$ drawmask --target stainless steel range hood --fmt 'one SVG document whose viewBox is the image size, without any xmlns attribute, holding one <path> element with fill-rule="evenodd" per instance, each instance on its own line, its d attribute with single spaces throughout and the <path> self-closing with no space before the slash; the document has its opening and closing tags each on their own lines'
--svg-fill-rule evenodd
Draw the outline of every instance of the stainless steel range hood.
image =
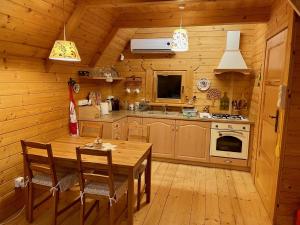
<svg viewBox="0 0 300 225">
<path fill-rule="evenodd" d="M 227 42 L 225 51 L 218 66 L 214 71 L 215 74 L 219 74 L 227 72 L 236 72 L 246 74 L 250 74 L 250 70 L 247 66 L 244 60 L 239 48 L 240 42 L 240 31 L 228 31 L 227 34 Z"/>
</svg>

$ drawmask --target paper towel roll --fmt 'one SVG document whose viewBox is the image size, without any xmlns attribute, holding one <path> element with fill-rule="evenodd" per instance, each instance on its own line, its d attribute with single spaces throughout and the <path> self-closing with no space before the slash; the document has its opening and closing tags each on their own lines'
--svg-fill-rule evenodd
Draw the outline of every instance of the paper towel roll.
<svg viewBox="0 0 300 225">
<path fill-rule="evenodd" d="M 109 107 L 108 102 L 101 102 L 100 105 L 101 109 L 101 113 L 102 115 L 106 115 L 109 114 Z"/>
</svg>

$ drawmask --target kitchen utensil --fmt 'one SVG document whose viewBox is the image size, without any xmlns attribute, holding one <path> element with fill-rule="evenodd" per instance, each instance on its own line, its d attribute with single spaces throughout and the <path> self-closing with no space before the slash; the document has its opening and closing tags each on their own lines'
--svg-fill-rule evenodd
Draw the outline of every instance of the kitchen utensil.
<svg viewBox="0 0 300 225">
<path fill-rule="evenodd" d="M 112 110 L 114 111 L 118 111 L 120 109 L 119 104 L 119 99 L 118 98 L 114 98 L 112 101 Z"/>
<path fill-rule="evenodd" d="M 107 100 L 108 104 L 109 111 L 112 111 L 112 107 L 114 96 L 107 96 L 106 102 Z"/>
<path fill-rule="evenodd" d="M 130 103 L 132 104 L 129 104 L 129 110 L 134 111 L 134 107 L 135 109 L 134 104 Z"/>
<path fill-rule="evenodd" d="M 102 115 L 106 115 L 109 114 L 109 107 L 108 102 L 101 102 L 100 105 L 101 109 L 101 113 Z"/>
<path fill-rule="evenodd" d="M 220 110 L 229 110 L 230 99 L 229 98 L 227 95 L 227 92 L 224 92 L 224 96 L 220 99 Z"/>
<path fill-rule="evenodd" d="M 135 102 L 134 108 L 136 112 L 137 111 L 139 110 L 140 103 L 139 102 Z"/>
</svg>

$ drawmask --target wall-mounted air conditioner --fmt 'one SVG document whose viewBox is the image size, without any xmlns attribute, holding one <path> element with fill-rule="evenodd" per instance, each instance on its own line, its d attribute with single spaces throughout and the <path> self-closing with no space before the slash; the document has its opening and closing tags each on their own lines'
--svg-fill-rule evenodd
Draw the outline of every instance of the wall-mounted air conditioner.
<svg viewBox="0 0 300 225">
<path fill-rule="evenodd" d="M 176 53 L 171 50 L 171 46 L 172 38 L 157 38 L 153 39 L 131 39 L 131 52 L 134 53 L 141 53 L 145 54 L 146 53 L 155 54 L 159 53 L 159 54 L 163 53 L 168 54 L 174 54 Z"/>
</svg>

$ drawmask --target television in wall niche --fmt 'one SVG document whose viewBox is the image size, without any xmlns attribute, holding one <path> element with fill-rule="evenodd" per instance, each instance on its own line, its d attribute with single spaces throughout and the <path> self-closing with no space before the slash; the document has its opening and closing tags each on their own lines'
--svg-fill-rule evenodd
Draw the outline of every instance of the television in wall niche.
<svg viewBox="0 0 300 225">
<path fill-rule="evenodd" d="M 156 102 L 167 103 L 183 103 L 184 99 L 184 89 L 185 71 L 156 71 L 155 74 L 154 91 L 155 89 L 155 100 Z"/>
</svg>

